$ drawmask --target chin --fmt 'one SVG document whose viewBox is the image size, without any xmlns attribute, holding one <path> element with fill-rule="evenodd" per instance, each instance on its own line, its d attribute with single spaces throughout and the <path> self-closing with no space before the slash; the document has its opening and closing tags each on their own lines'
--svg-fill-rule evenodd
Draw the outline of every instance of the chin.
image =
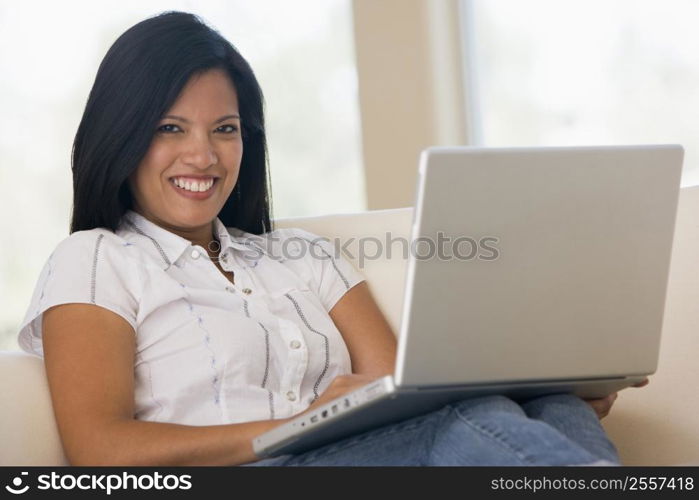
<svg viewBox="0 0 699 500">
<path fill-rule="evenodd" d="M 170 212 L 170 216 L 175 224 L 188 227 L 194 227 L 203 225 L 208 223 L 215 219 L 220 210 L 207 210 L 201 209 L 191 211 L 183 210 L 174 212 Z"/>
</svg>

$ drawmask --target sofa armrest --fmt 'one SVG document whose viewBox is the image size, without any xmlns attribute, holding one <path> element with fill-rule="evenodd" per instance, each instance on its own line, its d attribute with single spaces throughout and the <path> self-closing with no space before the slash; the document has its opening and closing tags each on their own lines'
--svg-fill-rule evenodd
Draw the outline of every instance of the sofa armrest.
<svg viewBox="0 0 699 500">
<path fill-rule="evenodd" d="M 54 416 L 42 358 L 19 351 L 0 351 L 0 389 L 4 402 L 0 417 L 0 441 L 2 448 L 0 455 L 0 465 L 7 466 L 58 466 L 69 465 L 64 455 Z"/>
</svg>

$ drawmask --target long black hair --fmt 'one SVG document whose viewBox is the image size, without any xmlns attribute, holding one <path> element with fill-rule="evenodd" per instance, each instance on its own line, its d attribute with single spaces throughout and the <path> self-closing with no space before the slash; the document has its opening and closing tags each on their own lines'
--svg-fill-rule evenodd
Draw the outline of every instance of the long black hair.
<svg viewBox="0 0 699 500">
<path fill-rule="evenodd" d="M 273 230 L 270 217 L 271 205 L 271 181 L 269 177 L 262 91 L 249 64 L 227 40 L 197 16 L 187 12 L 167 11 L 140 22 L 127 30 L 111 46 L 100 65 L 73 143 L 72 164 L 74 197 L 70 233 L 100 227 L 116 231 L 124 213 L 133 207 L 133 198 L 127 181 L 147 152 L 159 121 L 172 105 L 191 76 L 216 68 L 226 70 L 237 92 L 242 131 L 243 155 L 237 184 L 218 215 L 225 227 L 236 227 L 256 235 Z"/>
</svg>

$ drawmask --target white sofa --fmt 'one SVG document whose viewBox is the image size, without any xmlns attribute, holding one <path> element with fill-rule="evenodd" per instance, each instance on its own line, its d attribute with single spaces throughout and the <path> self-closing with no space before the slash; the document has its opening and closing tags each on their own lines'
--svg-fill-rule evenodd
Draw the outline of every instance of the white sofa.
<svg viewBox="0 0 699 500">
<path fill-rule="evenodd" d="M 625 465 L 699 465 L 699 364 L 695 362 L 699 351 L 699 243 L 699 187 L 682 189 L 671 270 L 659 370 L 646 388 L 622 390 L 610 415 L 602 421 L 616 445 Z M 43 364 L 40 358 L 16 351 L 1 351 L 0 356 L 0 391 L 4 402 L 0 417 L 0 465 L 66 465 L 53 415 Z M 358 263 L 358 238 L 373 236 L 384 242 L 388 232 L 393 238 L 402 237 L 409 238 L 412 215 L 412 207 L 359 213 L 284 219 L 275 220 L 277 227 L 300 227 L 320 235 L 345 241 L 355 238 L 347 256 L 363 272 L 378 303 L 396 332 L 399 325 L 406 265 L 400 245 L 396 244 L 389 260 L 385 251 L 378 259 Z M 372 254 L 374 246 L 367 243 L 366 252 Z"/>
</svg>

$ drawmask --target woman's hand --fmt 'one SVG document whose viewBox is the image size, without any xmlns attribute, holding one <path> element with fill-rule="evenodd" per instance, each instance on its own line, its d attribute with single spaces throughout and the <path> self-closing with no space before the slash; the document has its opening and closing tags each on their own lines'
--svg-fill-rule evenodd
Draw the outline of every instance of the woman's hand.
<svg viewBox="0 0 699 500">
<path fill-rule="evenodd" d="M 335 377 L 325 391 L 304 411 L 299 414 L 301 414 L 312 411 L 325 404 L 343 395 L 361 387 L 376 379 L 381 378 L 381 376 L 360 374 L 350 374 Z"/>
<path fill-rule="evenodd" d="M 618 396 L 618 392 L 615 392 L 603 398 L 589 399 L 584 399 L 584 401 L 590 405 L 596 413 L 600 420 L 608 415 L 614 402 Z"/>
<path fill-rule="evenodd" d="M 618 391 L 603 398 L 588 399 L 584 399 L 594 410 L 600 420 L 608 415 L 614 402 L 618 396 Z M 647 378 L 642 381 L 631 386 L 639 388 L 643 387 L 649 383 L 649 379 Z"/>
</svg>

